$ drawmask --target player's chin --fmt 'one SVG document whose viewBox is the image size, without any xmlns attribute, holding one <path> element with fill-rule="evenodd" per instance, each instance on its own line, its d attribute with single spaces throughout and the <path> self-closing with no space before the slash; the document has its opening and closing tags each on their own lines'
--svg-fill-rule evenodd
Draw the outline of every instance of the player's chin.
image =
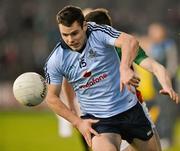
<svg viewBox="0 0 180 151">
<path fill-rule="evenodd" d="M 75 51 L 78 51 L 82 49 L 82 45 L 79 43 L 73 46 L 71 46 L 71 49 Z"/>
<path fill-rule="evenodd" d="M 70 48 L 74 51 L 80 51 L 81 49 L 81 47 L 72 47 Z"/>
<path fill-rule="evenodd" d="M 73 46 L 70 46 L 70 48 L 74 51 L 78 51 L 78 48 Z"/>
</svg>

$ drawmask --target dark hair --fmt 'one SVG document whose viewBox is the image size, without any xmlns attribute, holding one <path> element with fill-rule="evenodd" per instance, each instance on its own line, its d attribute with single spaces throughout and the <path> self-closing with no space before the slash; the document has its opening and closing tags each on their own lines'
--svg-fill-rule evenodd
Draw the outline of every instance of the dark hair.
<svg viewBox="0 0 180 151">
<path fill-rule="evenodd" d="M 62 10 L 57 13 L 56 17 L 58 24 L 62 24 L 69 27 L 76 21 L 79 23 L 82 28 L 83 26 L 83 22 L 85 21 L 84 16 L 81 9 L 78 7 L 73 6 L 69 5 L 69 6 L 64 7 Z"/>
<path fill-rule="evenodd" d="M 110 16 L 108 10 L 107 10 L 103 8 L 99 8 L 97 9 L 96 9 L 90 12 L 85 16 L 85 20 L 88 22 L 89 21 L 94 22 L 101 25 L 102 24 L 108 25 L 112 26 L 112 21 Z"/>
</svg>

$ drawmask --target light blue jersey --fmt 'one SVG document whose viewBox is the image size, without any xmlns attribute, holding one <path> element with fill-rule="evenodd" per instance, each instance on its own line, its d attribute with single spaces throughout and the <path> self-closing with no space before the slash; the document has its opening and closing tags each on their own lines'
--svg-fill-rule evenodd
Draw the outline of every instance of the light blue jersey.
<svg viewBox="0 0 180 151">
<path fill-rule="evenodd" d="M 87 42 L 82 52 L 82 53 L 77 52 L 73 51 L 62 41 L 56 46 L 54 50 L 51 54 L 45 66 L 46 79 L 49 84 L 61 84 L 64 76 L 73 87 L 79 101 L 82 114 L 91 114 L 97 117 L 101 118 L 105 118 L 110 117 L 123 112 L 129 109 L 135 105 L 137 101 L 137 97 L 125 88 L 121 93 L 120 90 L 120 74 L 119 69 L 120 63 L 117 54 L 115 50 L 114 45 L 116 39 L 121 33 L 109 26 L 101 26 L 91 22 L 88 24 L 87 37 Z"/>
</svg>

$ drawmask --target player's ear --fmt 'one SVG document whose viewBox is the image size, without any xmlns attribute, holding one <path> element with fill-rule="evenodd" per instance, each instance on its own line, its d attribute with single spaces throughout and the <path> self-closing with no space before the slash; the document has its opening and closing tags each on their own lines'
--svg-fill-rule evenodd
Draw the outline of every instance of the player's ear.
<svg viewBox="0 0 180 151">
<path fill-rule="evenodd" d="M 86 31 L 87 29 L 87 22 L 85 20 L 83 23 L 83 30 Z"/>
</svg>

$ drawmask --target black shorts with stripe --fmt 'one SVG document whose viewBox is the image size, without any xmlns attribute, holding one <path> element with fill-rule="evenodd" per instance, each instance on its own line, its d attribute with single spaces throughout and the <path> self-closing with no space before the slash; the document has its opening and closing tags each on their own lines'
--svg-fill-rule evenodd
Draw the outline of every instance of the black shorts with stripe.
<svg viewBox="0 0 180 151">
<path fill-rule="evenodd" d="M 153 136 L 153 132 L 151 127 L 151 123 L 149 121 L 146 117 L 141 105 L 140 106 L 139 101 L 135 106 L 128 110 L 124 112 L 114 116 L 106 118 L 99 118 L 92 116 L 94 115 L 87 114 L 83 116 L 80 117 L 83 119 L 97 119 L 100 121 L 98 122 L 92 126 L 94 130 L 95 130 L 99 133 L 116 133 L 121 135 L 121 138 L 127 141 L 129 142 L 127 143 L 132 143 L 133 139 L 136 138 L 140 139 L 144 141 L 148 140 Z"/>
</svg>

